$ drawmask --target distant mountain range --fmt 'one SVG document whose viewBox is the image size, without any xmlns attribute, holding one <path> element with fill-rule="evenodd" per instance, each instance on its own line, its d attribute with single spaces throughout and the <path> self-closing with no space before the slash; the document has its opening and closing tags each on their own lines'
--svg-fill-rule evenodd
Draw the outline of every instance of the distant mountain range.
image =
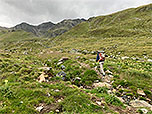
<svg viewBox="0 0 152 114">
<path fill-rule="evenodd" d="M 55 24 L 51 22 L 49 22 L 43 23 L 37 26 L 31 25 L 27 23 L 24 22 L 24 23 L 19 24 L 14 27 L 10 28 L 12 31 L 23 30 L 27 32 L 30 32 L 37 36 L 46 37 L 55 37 L 64 33 L 71 29 L 73 27 L 81 23 L 82 22 L 87 21 L 84 19 L 66 19 L 68 20 L 64 20 L 56 24 Z"/>
</svg>

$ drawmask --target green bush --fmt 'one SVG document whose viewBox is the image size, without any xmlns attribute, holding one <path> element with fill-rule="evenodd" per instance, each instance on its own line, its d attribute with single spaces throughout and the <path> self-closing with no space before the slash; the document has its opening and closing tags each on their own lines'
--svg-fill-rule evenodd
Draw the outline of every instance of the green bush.
<svg viewBox="0 0 152 114">
<path fill-rule="evenodd" d="M 6 84 L 0 87 L 0 92 L 1 96 L 8 98 L 8 99 L 15 98 L 14 92 L 13 92 L 8 84 Z"/>
<path fill-rule="evenodd" d="M 82 83 L 86 85 L 91 85 L 94 81 L 98 79 L 98 77 L 97 73 L 93 70 L 86 70 L 84 73 L 84 74 L 82 78 Z"/>
<path fill-rule="evenodd" d="M 108 95 L 106 96 L 105 97 L 105 101 L 110 104 L 117 106 L 123 106 L 123 104 L 119 99 L 112 95 Z"/>
</svg>

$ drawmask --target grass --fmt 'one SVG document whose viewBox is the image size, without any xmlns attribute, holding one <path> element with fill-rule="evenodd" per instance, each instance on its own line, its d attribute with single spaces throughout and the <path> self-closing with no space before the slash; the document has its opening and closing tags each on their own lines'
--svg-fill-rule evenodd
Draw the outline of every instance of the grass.
<svg viewBox="0 0 152 114">
<path fill-rule="evenodd" d="M 105 60 L 104 69 L 113 72 L 113 87 L 116 89 L 120 84 L 124 89 L 118 89 L 115 94 L 121 97 L 125 91 L 127 96 L 135 97 L 141 99 L 146 99 L 137 95 L 137 89 L 142 89 L 146 95 L 147 98 L 151 99 L 151 90 L 152 86 L 151 82 L 152 78 L 152 63 L 147 61 L 147 59 L 151 59 L 152 53 L 151 49 L 152 45 L 151 32 L 151 21 L 147 21 L 151 19 L 151 5 L 148 5 L 134 9 L 130 9 L 106 16 L 101 16 L 90 19 L 86 22 L 81 23 L 64 34 L 58 37 L 49 39 L 47 38 L 38 38 L 28 33 L 21 31 L 0 33 L 0 80 L 1 78 L 0 87 L 0 113 L 38 113 L 35 108 L 43 104 L 44 108 L 41 113 L 56 113 L 56 109 L 65 114 L 72 113 L 114 113 L 117 111 L 118 107 L 125 110 L 125 108 L 121 102 L 114 96 L 110 95 L 107 88 L 82 89 L 78 87 L 85 86 L 83 87 L 91 86 L 96 80 L 100 80 L 97 74 L 92 68 L 98 65 L 94 62 L 96 55 L 90 53 L 91 51 L 104 50 L 110 56 Z M 43 70 L 39 70 L 40 67 L 52 67 L 51 74 L 48 82 L 39 83 L 37 80 Z M 66 73 L 66 81 L 63 81 L 61 77 L 55 77 L 58 72 L 63 71 Z M 70 59 L 58 66 L 58 60 L 62 57 L 67 57 Z M 70 53 L 72 49 L 77 49 L 79 53 Z M 99 105 L 95 102 L 99 100 L 105 102 Z M 80 63 L 84 63 L 90 66 L 90 67 L 81 66 Z M 62 65 L 66 66 L 64 70 L 60 67 Z M 121 59 L 125 56 L 130 57 L 127 59 Z M 143 19 L 139 19 L 142 15 Z M 87 53 L 83 52 L 87 49 Z"/>
</svg>

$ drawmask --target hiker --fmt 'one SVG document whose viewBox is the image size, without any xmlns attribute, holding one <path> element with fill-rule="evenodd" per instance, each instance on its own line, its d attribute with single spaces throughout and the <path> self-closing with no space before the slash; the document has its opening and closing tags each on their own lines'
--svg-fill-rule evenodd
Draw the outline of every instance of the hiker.
<svg viewBox="0 0 152 114">
<path fill-rule="evenodd" d="M 105 56 L 104 51 L 98 51 L 97 54 L 96 62 L 99 62 L 100 66 L 100 72 L 101 72 L 104 77 L 105 75 L 105 71 L 104 73 L 103 65 L 105 60 L 106 54 Z"/>
</svg>

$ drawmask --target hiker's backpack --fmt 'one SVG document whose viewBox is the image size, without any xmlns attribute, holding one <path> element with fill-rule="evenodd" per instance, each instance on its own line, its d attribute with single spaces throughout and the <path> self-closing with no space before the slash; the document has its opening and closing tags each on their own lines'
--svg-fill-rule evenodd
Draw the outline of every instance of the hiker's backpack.
<svg viewBox="0 0 152 114">
<path fill-rule="evenodd" d="M 101 53 L 99 53 L 99 62 L 104 61 L 105 60 L 105 56 Z"/>
</svg>

